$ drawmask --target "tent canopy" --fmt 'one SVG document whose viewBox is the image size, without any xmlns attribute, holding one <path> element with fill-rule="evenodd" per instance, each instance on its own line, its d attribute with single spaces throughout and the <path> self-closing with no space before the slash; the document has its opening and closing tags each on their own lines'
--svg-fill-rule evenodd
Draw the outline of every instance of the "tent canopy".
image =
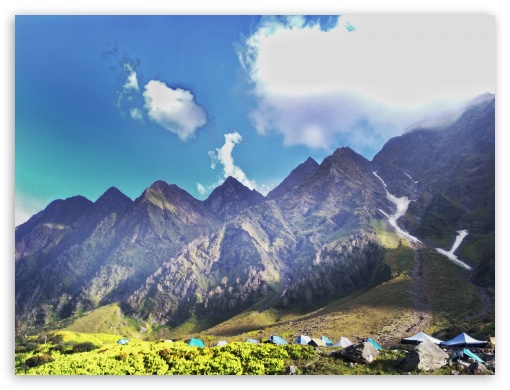
<svg viewBox="0 0 510 390">
<path fill-rule="evenodd" d="M 425 332 L 420 332 L 416 334 L 407 338 L 402 338 L 401 341 L 402 344 L 419 344 L 425 340 L 429 340 L 438 345 L 444 341 L 435 338 L 424 333 Z"/>
<path fill-rule="evenodd" d="M 371 338 L 367 338 L 369 339 L 367 340 L 377 348 L 375 349 L 382 350 L 382 347 L 378 344 Z"/>
<path fill-rule="evenodd" d="M 270 338 L 270 342 L 274 344 L 278 344 L 280 345 L 284 344 L 288 344 L 282 337 L 274 335 L 271 335 Z"/>
<path fill-rule="evenodd" d="M 223 346 L 228 344 L 229 343 L 225 340 L 221 340 L 217 342 L 216 345 L 217 346 Z"/>
<path fill-rule="evenodd" d="M 295 344 L 299 344 L 306 345 L 311 341 L 311 338 L 308 336 L 304 335 L 300 335 L 295 341 Z"/>
<path fill-rule="evenodd" d="M 311 345 L 315 347 L 322 347 L 326 346 L 326 345 L 323 340 L 316 338 L 312 338 L 310 342 L 309 341 L 309 345 Z"/>
<path fill-rule="evenodd" d="M 463 332 L 461 333 L 455 337 L 447 341 L 441 342 L 440 346 L 457 347 L 480 347 L 488 343 L 486 342 L 488 341 L 482 341 L 475 339 Z"/>
<path fill-rule="evenodd" d="M 248 338 L 247 337 L 246 342 L 255 344 L 259 344 L 258 340 L 252 338 Z"/>
<path fill-rule="evenodd" d="M 321 340 L 325 343 L 326 346 L 333 346 L 333 342 L 326 336 L 321 336 Z"/>
<path fill-rule="evenodd" d="M 119 339 L 117 342 L 117 344 L 123 345 L 128 344 L 130 340 L 128 339 Z"/>
<path fill-rule="evenodd" d="M 205 345 L 202 340 L 201 340 L 197 338 L 191 338 L 188 343 L 189 346 L 202 347 L 202 348 L 206 346 Z"/>
<path fill-rule="evenodd" d="M 334 347 L 340 347 L 345 348 L 352 344 L 352 343 L 349 339 L 345 337 L 341 337 L 337 343 L 333 344 Z"/>
</svg>

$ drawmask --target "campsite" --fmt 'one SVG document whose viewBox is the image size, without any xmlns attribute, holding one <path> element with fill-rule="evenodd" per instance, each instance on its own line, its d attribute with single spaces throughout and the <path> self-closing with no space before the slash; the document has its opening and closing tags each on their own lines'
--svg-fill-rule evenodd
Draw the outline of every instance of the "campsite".
<svg viewBox="0 0 510 390">
<path fill-rule="evenodd" d="M 104 334 L 83 334 L 65 331 L 57 331 L 45 338 L 33 336 L 26 339 L 16 339 L 16 375 L 268 375 L 493 375 L 495 371 L 495 337 L 486 340 L 477 340 L 463 332 L 450 340 L 442 341 L 422 332 L 402 339 L 400 344 L 384 347 L 370 336 L 356 341 L 343 336 L 336 340 L 331 340 L 325 335 L 314 337 L 303 335 L 287 340 L 279 335 L 271 335 L 266 339 L 238 338 L 214 340 L 211 336 L 204 340 L 198 337 L 181 340 L 168 340 L 147 341 L 117 337 Z"/>
</svg>

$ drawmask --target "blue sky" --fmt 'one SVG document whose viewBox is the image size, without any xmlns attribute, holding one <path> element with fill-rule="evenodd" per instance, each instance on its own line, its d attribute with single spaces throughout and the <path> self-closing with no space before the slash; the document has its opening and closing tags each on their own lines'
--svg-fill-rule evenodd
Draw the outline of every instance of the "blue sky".
<svg viewBox="0 0 510 390">
<path fill-rule="evenodd" d="M 494 18 L 482 15 L 405 16 L 372 14 L 312 17 L 236 16 L 16 16 L 15 23 L 15 217 L 17 226 L 52 201 L 80 194 L 94 201 L 112 185 L 134 199 L 157 179 L 176 184 L 202 200 L 230 174 L 248 186 L 265 194 L 309 156 L 320 162 L 338 147 L 349 146 L 370 160 L 389 138 L 396 136 L 424 118 L 449 119 L 463 103 L 483 92 L 495 93 L 496 49 Z"/>
</svg>

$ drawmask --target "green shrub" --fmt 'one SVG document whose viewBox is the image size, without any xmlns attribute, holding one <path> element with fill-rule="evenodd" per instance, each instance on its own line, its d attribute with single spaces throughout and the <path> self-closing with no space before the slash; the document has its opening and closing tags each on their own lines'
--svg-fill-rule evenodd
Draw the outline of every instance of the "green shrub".
<svg viewBox="0 0 510 390">
<path fill-rule="evenodd" d="M 54 360 L 50 355 L 37 355 L 29 358 L 25 361 L 25 365 L 28 367 L 34 367 L 50 362 Z"/>
<path fill-rule="evenodd" d="M 91 342 L 83 342 L 81 343 L 75 344 L 72 348 L 72 353 L 76 353 L 87 352 L 97 349 L 100 347 Z"/>
</svg>

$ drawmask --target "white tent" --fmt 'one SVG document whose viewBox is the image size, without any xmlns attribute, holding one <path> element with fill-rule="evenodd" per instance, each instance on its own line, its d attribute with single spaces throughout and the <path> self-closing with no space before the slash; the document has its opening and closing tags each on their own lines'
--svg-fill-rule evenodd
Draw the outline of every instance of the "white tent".
<svg viewBox="0 0 510 390">
<path fill-rule="evenodd" d="M 442 341 L 426 334 L 425 333 L 420 331 L 420 332 L 414 335 L 407 338 L 402 338 L 401 341 L 402 344 L 419 344 L 424 341 L 426 340 L 430 340 L 431 341 L 437 345 L 438 345 L 443 342 Z"/>
<path fill-rule="evenodd" d="M 483 341 L 475 339 L 463 332 L 453 338 L 445 342 L 441 342 L 441 346 L 446 346 L 453 347 L 451 346 L 460 347 L 479 347 L 483 346 L 488 343 L 487 341 Z"/>
<path fill-rule="evenodd" d="M 226 340 L 221 340 L 217 342 L 216 345 L 217 346 L 224 346 L 228 344 Z"/>
<path fill-rule="evenodd" d="M 308 336 L 304 335 L 300 335 L 295 341 L 295 344 L 299 344 L 306 345 L 311 341 L 311 338 Z"/>
<path fill-rule="evenodd" d="M 340 347 L 345 348 L 353 344 L 348 338 L 342 336 L 337 343 L 333 344 L 334 347 Z"/>
</svg>

